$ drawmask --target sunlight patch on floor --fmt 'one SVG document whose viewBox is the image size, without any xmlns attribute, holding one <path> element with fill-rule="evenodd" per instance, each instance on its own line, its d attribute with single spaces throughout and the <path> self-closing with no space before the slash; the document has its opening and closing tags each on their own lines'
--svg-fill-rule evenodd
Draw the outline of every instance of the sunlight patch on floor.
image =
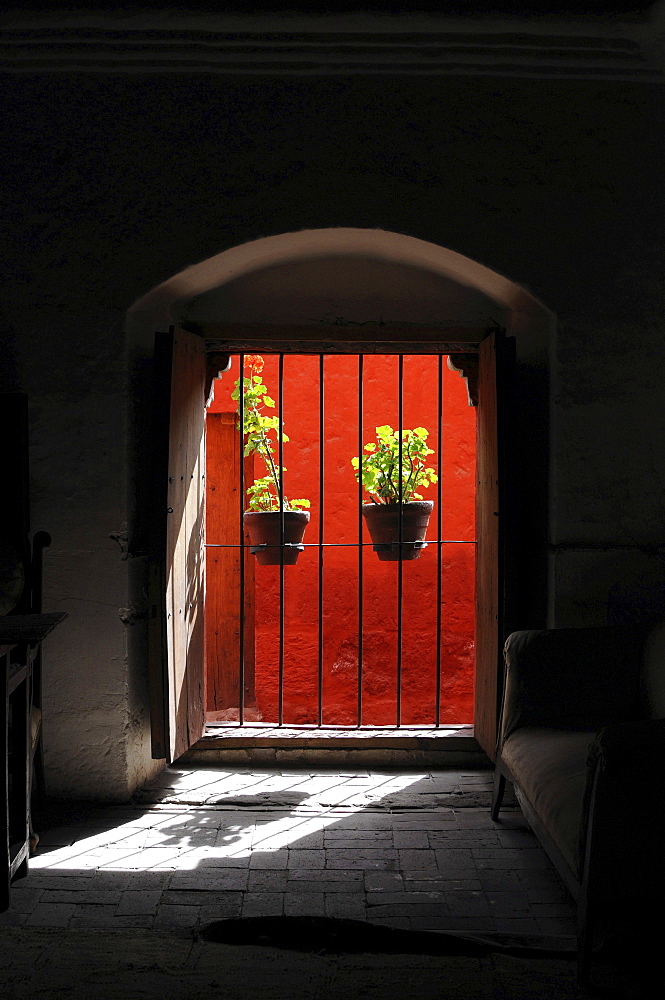
<svg viewBox="0 0 665 1000">
<path fill-rule="evenodd" d="M 136 816 L 116 826 L 82 833 L 74 842 L 37 855 L 30 863 L 31 870 L 192 870 L 204 864 L 244 859 L 254 852 L 276 852 L 339 821 L 340 816 L 366 811 L 369 797 L 377 803 L 386 794 L 406 789 L 422 780 L 423 774 L 396 775 L 357 773 L 322 775 L 241 774 L 216 770 L 214 779 L 200 771 L 177 774 L 166 772 L 169 789 L 191 791 L 209 784 L 206 802 L 216 808 L 159 806 L 137 812 Z M 277 806 L 252 808 L 237 801 L 259 794 L 277 794 Z M 284 804 L 278 795 L 285 792 L 297 793 L 292 806 Z M 326 791 L 326 805 L 322 806 L 319 796 Z"/>
</svg>

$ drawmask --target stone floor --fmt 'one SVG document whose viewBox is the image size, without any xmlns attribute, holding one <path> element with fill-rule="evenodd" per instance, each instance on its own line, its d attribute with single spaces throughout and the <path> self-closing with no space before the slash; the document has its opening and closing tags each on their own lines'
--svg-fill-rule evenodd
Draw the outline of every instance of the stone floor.
<svg viewBox="0 0 665 1000">
<path fill-rule="evenodd" d="M 492 774 L 486 771 L 443 771 L 401 774 L 367 770 L 327 771 L 171 767 L 127 805 L 52 804 L 49 827 L 42 819 L 42 838 L 27 877 L 13 884 L 11 909 L 0 915 L 0 926 L 83 929 L 161 928 L 187 933 L 208 922 L 228 917 L 300 915 L 353 918 L 402 929 L 546 937 L 562 949 L 574 947 L 574 906 L 514 804 L 503 810 L 500 823 L 491 822 L 488 809 Z"/>
</svg>

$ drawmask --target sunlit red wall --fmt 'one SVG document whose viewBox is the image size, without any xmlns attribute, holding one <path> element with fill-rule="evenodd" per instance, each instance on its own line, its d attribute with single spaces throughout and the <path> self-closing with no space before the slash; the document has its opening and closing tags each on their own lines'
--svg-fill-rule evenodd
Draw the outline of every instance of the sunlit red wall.
<svg viewBox="0 0 665 1000">
<path fill-rule="evenodd" d="M 358 685 L 359 588 L 357 540 L 359 491 L 349 459 L 358 454 L 358 357 L 329 355 L 325 359 L 323 436 L 319 426 L 319 357 L 301 355 L 284 358 L 282 415 L 289 442 L 284 444 L 285 495 L 311 500 L 311 519 L 304 542 L 318 543 L 320 518 L 319 450 L 322 436 L 325 456 L 323 495 L 323 724 L 349 725 L 357 723 Z M 475 410 L 468 405 L 465 382 L 442 359 L 443 400 L 441 538 L 450 542 L 442 546 L 441 600 L 440 721 L 459 724 L 473 722 Z M 396 722 L 397 688 L 398 562 L 380 562 L 370 546 L 364 548 L 362 596 L 362 724 L 390 725 Z M 417 560 L 403 562 L 401 718 L 402 724 L 428 724 L 434 721 L 437 671 L 437 545 L 430 544 Z M 296 565 L 284 568 L 283 722 L 294 724 L 317 722 L 319 657 L 319 547 L 305 548 Z M 280 567 L 255 567 L 256 624 L 256 701 L 259 717 L 268 722 L 278 720 Z M 437 356 L 405 356 L 403 386 L 404 428 L 423 426 L 429 429 L 430 463 L 438 468 Z M 364 357 L 363 392 L 363 444 L 374 439 L 377 424 L 398 425 L 398 357 L 377 355 Z M 217 381 L 210 412 L 233 412 L 237 405 L 229 398 L 239 372 L 237 355 L 230 371 Z M 264 384 L 279 406 L 278 358 L 264 354 Z M 421 492 L 435 503 L 427 538 L 438 538 L 438 485 Z M 208 454 L 209 469 L 216 456 Z"/>
</svg>

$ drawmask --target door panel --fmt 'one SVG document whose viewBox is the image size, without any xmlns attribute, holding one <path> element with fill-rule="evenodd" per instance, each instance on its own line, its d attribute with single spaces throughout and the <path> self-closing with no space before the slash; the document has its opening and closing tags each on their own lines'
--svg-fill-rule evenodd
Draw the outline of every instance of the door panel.
<svg viewBox="0 0 665 1000">
<path fill-rule="evenodd" d="M 153 756 L 175 760 L 203 735 L 204 727 L 204 618 L 205 584 L 204 535 L 205 517 L 205 345 L 202 339 L 180 330 L 156 336 L 155 365 L 157 382 L 155 452 L 155 507 L 151 567 L 150 661 Z M 168 426 L 168 441 L 164 432 Z"/>
<path fill-rule="evenodd" d="M 506 461 L 507 425 L 515 363 L 515 341 L 498 330 L 493 332 L 480 344 L 477 425 L 477 492 L 476 509 L 477 531 L 476 580 L 476 667 L 474 725 L 476 739 L 491 759 L 495 758 L 497 729 L 503 668 L 502 653 L 506 627 L 507 559 L 509 548 L 511 511 L 508 499 L 508 480 L 510 476 Z"/>
</svg>

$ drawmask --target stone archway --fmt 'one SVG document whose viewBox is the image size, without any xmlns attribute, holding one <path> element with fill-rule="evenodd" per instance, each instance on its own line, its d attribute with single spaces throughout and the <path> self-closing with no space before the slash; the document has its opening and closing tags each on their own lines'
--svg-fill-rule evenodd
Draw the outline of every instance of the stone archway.
<svg viewBox="0 0 665 1000">
<path fill-rule="evenodd" d="M 440 327 L 473 328 L 499 324 L 517 343 L 518 364 L 547 367 L 548 342 L 554 327 L 552 314 L 525 289 L 486 267 L 448 249 L 409 236 L 378 230 L 338 228 L 304 231 L 263 238 L 230 249 L 178 273 L 137 301 L 128 313 L 128 330 L 136 352 L 150 355 L 155 330 L 180 324 L 203 335 L 210 324 L 250 330 L 250 336 L 269 326 L 271 338 L 293 326 L 323 329 L 326 338 L 344 340 L 342 329 L 361 326 L 368 341 L 379 341 L 387 328 L 400 327 L 402 340 L 408 341 L 413 332 Z M 547 448 L 541 432 L 547 423 L 546 398 L 541 391 L 539 432 L 532 439 L 530 469 L 540 468 L 541 482 L 547 478 Z M 482 745 L 489 750 L 496 705 L 492 704 L 488 713 L 489 728 Z M 522 442 L 529 451 L 528 428 Z M 492 700 L 499 685 L 495 677 L 492 688 Z M 532 545 L 528 558 L 535 558 Z"/>
<path fill-rule="evenodd" d="M 449 249 L 413 237 L 377 229 L 333 228 L 301 231 L 262 238 L 232 248 L 185 269 L 141 297 L 128 312 L 128 328 L 134 340 L 185 318 L 193 320 L 214 319 L 231 322 L 284 324 L 298 322 L 333 322 L 338 319 L 357 322 L 406 322 L 423 324 L 478 325 L 488 321 L 487 309 L 493 310 L 492 319 L 506 327 L 508 334 L 548 335 L 552 328 L 552 316 L 544 306 L 525 289 L 487 267 Z"/>
</svg>

